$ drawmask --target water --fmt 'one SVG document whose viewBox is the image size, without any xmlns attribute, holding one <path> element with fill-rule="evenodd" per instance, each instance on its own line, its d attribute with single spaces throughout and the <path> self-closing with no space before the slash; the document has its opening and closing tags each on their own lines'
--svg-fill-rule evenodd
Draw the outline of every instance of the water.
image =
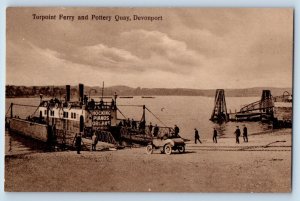
<svg viewBox="0 0 300 201">
<path fill-rule="evenodd" d="M 214 97 L 188 96 L 159 96 L 154 98 L 147 98 L 135 97 L 132 99 L 119 99 L 117 104 L 122 105 L 130 104 L 141 105 L 145 104 L 147 108 L 155 114 L 163 122 L 167 125 L 172 127 L 176 124 L 180 129 L 180 135 L 186 138 L 193 139 L 194 135 L 194 128 L 198 129 L 202 138 L 212 138 L 213 128 L 217 129 L 219 134 L 223 137 L 234 137 L 234 132 L 238 124 L 241 127 L 244 123 L 248 128 L 250 134 L 264 131 L 272 129 L 269 124 L 263 124 L 259 122 L 232 122 L 221 124 L 216 124 L 210 121 L 209 121 L 214 105 Z M 240 109 L 240 107 L 260 99 L 260 97 L 227 97 L 226 100 L 228 113 L 229 109 L 233 112 Z M 125 116 L 134 117 L 135 120 L 140 120 L 142 115 L 142 107 L 136 107 L 138 108 L 123 106 L 125 107 L 119 106 L 119 108 Z M 152 114 L 146 111 L 146 118 L 147 122 L 152 122 L 152 124 L 162 125 Z"/>
<path fill-rule="evenodd" d="M 234 137 L 234 132 L 238 124 L 240 127 L 244 124 L 248 127 L 248 131 L 250 134 L 270 130 L 273 128 L 269 125 L 258 122 L 231 122 L 224 124 L 216 124 L 210 121 L 209 120 L 214 105 L 214 97 L 188 96 L 158 96 L 154 98 L 141 98 L 140 96 L 136 96 L 131 99 L 121 98 L 117 98 L 117 105 L 121 112 L 128 118 L 136 120 L 140 120 L 143 112 L 142 105 L 145 105 L 152 112 L 166 125 L 172 127 L 176 124 L 180 129 L 180 135 L 185 138 L 193 139 L 194 135 L 194 127 L 199 130 L 201 138 L 212 138 L 213 127 L 217 129 L 220 136 L 225 137 Z M 260 99 L 260 97 L 226 97 L 227 109 L 232 111 L 239 110 L 241 106 L 251 103 Z M 20 104 L 39 105 L 39 98 L 19 98 L 9 99 L 6 99 L 6 111 L 9 107 L 11 102 Z M 21 118 L 25 118 L 29 115 L 35 114 L 36 108 L 18 106 L 14 106 L 14 114 Z M 153 125 L 165 126 L 161 122 L 154 117 L 151 113 L 146 110 L 146 120 L 148 125 L 151 121 Z M 118 118 L 124 118 L 119 112 L 118 114 Z M 138 105 L 136 106 L 120 106 L 122 105 Z"/>
</svg>

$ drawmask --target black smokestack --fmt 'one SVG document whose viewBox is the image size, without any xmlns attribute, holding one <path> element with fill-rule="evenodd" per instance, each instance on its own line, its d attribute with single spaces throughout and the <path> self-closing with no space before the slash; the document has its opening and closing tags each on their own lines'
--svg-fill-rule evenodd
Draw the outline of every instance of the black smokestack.
<svg viewBox="0 0 300 201">
<path fill-rule="evenodd" d="M 79 84 L 79 101 L 82 102 L 83 102 L 84 94 L 84 85 L 83 84 Z"/>
<path fill-rule="evenodd" d="M 66 85 L 66 100 L 67 102 L 70 101 L 70 85 Z"/>
</svg>

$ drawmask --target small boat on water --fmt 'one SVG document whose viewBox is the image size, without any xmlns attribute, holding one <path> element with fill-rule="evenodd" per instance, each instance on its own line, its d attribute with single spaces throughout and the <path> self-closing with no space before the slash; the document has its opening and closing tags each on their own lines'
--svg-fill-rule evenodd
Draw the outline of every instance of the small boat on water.
<svg viewBox="0 0 300 201">
<path fill-rule="evenodd" d="M 133 96 L 121 96 L 118 98 L 122 98 L 129 99 L 133 98 Z"/>
<path fill-rule="evenodd" d="M 156 97 L 150 96 L 143 96 L 140 98 L 154 98 Z"/>
</svg>

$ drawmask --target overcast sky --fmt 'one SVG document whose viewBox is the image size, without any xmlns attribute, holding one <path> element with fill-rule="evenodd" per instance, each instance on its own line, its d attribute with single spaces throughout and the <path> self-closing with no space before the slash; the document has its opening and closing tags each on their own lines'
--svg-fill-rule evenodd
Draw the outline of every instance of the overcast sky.
<svg viewBox="0 0 300 201">
<path fill-rule="evenodd" d="M 7 57 L 6 80 L 7 84 L 22 85 L 63 85 L 67 84 L 76 85 L 80 82 L 92 86 L 100 86 L 104 80 L 106 86 L 119 85 L 125 85 L 133 87 L 194 88 L 205 89 L 228 88 L 269 87 L 292 87 L 293 31 L 293 9 L 287 9 L 81 9 L 65 9 L 9 8 L 7 12 Z M 33 20 L 32 14 L 43 15 L 74 15 L 77 19 L 77 15 L 125 15 L 162 16 L 163 20 L 154 22 L 144 21 L 117 22 L 113 21 L 89 21 L 37 20 Z"/>
</svg>

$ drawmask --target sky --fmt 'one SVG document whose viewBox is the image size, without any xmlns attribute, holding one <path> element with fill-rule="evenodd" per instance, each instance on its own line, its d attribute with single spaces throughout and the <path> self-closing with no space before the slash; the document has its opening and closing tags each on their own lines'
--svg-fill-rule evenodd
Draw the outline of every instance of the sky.
<svg viewBox="0 0 300 201">
<path fill-rule="evenodd" d="M 106 86 L 123 85 L 132 87 L 159 88 L 192 88 L 199 89 L 269 87 L 292 87 L 293 43 L 293 10 L 288 8 L 241 8 L 237 9 L 213 8 L 149 9 L 139 8 L 7 8 L 6 55 L 6 84 L 31 86 L 46 85 L 59 85 L 83 83 L 90 86 L 101 86 L 104 80 Z M 161 21 L 133 21 L 133 15 L 146 16 L 163 16 Z M 43 20 L 33 19 L 33 13 L 40 16 L 56 15 L 56 20 Z M 91 20 L 91 15 L 104 16 L 109 15 L 113 18 L 110 22 L 101 20 Z M 130 16 L 132 21 L 114 21 L 115 15 L 122 16 Z M 75 17 L 74 21 L 57 19 L 60 14 Z M 85 16 L 89 15 L 89 20 L 77 20 L 77 16 Z"/>
</svg>

